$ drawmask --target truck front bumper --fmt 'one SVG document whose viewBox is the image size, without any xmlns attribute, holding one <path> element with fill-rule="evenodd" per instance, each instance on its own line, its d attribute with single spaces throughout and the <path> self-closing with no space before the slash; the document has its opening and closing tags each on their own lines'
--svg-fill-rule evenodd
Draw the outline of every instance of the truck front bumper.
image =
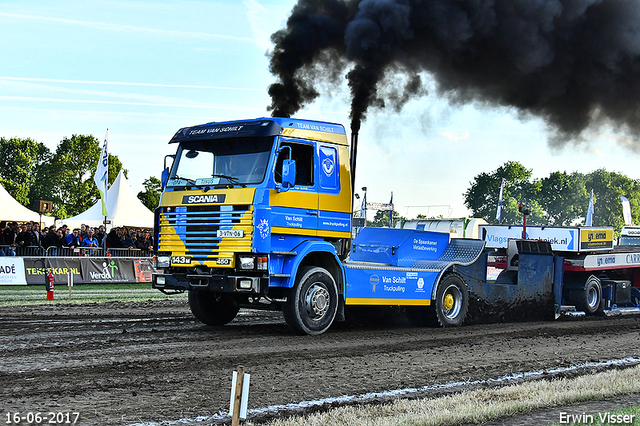
<svg viewBox="0 0 640 426">
<path fill-rule="evenodd" d="M 152 287 L 159 290 L 173 290 L 181 291 L 192 290 L 207 291 L 219 293 L 231 293 L 260 294 L 267 284 L 267 278 L 252 276 L 239 276 L 216 274 L 207 275 L 180 273 L 167 274 L 161 273 L 153 274 Z"/>
</svg>

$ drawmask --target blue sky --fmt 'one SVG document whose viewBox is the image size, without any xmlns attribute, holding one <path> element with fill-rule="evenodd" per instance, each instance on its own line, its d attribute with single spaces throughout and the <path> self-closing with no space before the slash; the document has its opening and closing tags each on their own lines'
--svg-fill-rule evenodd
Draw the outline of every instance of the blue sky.
<svg viewBox="0 0 640 426">
<path fill-rule="evenodd" d="M 266 107 L 270 102 L 266 89 L 274 80 L 268 70 L 269 34 L 283 27 L 295 0 L 201 1 L 37 1 L 0 0 L 0 137 L 30 137 L 54 149 L 59 141 L 74 134 L 91 134 L 102 140 L 108 127 L 110 152 L 118 156 L 129 173 L 129 181 L 135 192 L 142 190 L 142 183 L 148 176 L 160 176 L 164 156 L 174 152 L 167 142 L 180 127 L 212 121 L 269 116 Z M 387 202 L 393 190 L 396 209 L 404 216 L 423 214 L 457 217 L 468 215 L 462 195 L 477 174 L 492 171 L 509 160 L 520 161 L 538 177 L 547 176 L 552 170 L 589 172 L 602 167 L 639 179 L 638 154 L 624 147 L 631 142 L 610 128 L 588 133 L 585 143 L 550 149 L 545 124 L 535 118 L 520 118 L 516 110 L 451 105 L 434 95 L 410 101 L 400 114 L 390 110 L 371 110 L 360 132 L 357 187 L 368 186 L 370 201 Z M 348 127 L 349 100 L 346 87 L 324 94 L 318 101 L 298 113 L 297 117 L 339 122 Z"/>
</svg>

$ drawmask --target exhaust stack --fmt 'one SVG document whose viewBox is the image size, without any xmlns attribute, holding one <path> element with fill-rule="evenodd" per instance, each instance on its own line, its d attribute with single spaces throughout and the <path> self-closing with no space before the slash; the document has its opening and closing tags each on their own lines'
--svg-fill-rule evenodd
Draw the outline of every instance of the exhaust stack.
<svg viewBox="0 0 640 426">
<path fill-rule="evenodd" d="M 355 193 L 355 189 L 356 167 L 357 151 L 358 137 L 358 133 L 352 133 L 351 144 L 350 159 L 351 177 L 351 182 L 352 194 Z"/>
</svg>

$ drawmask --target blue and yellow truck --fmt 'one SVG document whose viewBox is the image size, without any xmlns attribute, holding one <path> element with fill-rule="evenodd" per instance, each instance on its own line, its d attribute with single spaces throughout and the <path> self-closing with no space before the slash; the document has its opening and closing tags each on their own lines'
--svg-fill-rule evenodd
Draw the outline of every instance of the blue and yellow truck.
<svg viewBox="0 0 640 426">
<path fill-rule="evenodd" d="M 291 329 L 298 334 L 322 334 L 336 321 L 345 318 L 345 305 L 406 306 L 417 320 L 448 326 L 460 326 L 467 312 L 469 297 L 464 277 L 455 271 L 457 267 L 472 264 L 482 253 L 485 242 L 478 240 L 450 240 L 449 234 L 416 230 L 365 228 L 352 239 L 353 184 L 352 171 L 355 166 L 355 137 L 349 142 L 343 125 L 325 122 L 276 117 L 238 121 L 214 122 L 180 129 L 169 142 L 177 147 L 171 167 L 165 169 L 161 201 L 155 213 L 156 266 L 163 271 L 153 275 L 153 287 L 167 293 L 187 291 L 190 308 L 197 319 L 209 325 L 223 325 L 233 320 L 241 308 L 280 310 Z"/>
</svg>

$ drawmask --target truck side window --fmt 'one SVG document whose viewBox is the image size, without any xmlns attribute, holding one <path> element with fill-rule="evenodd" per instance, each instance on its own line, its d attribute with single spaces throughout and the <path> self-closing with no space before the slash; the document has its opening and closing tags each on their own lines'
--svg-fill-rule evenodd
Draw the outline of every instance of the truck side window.
<svg viewBox="0 0 640 426">
<path fill-rule="evenodd" d="M 280 146 L 290 146 L 292 149 L 292 157 L 296 162 L 296 175 L 295 186 L 313 186 L 314 184 L 313 174 L 314 156 L 314 149 L 313 145 L 289 143 L 284 143 Z M 289 154 L 289 150 L 285 150 L 280 153 L 276 163 L 276 169 L 274 178 L 276 183 L 282 183 L 282 167 L 284 159 L 288 158 Z"/>
</svg>

